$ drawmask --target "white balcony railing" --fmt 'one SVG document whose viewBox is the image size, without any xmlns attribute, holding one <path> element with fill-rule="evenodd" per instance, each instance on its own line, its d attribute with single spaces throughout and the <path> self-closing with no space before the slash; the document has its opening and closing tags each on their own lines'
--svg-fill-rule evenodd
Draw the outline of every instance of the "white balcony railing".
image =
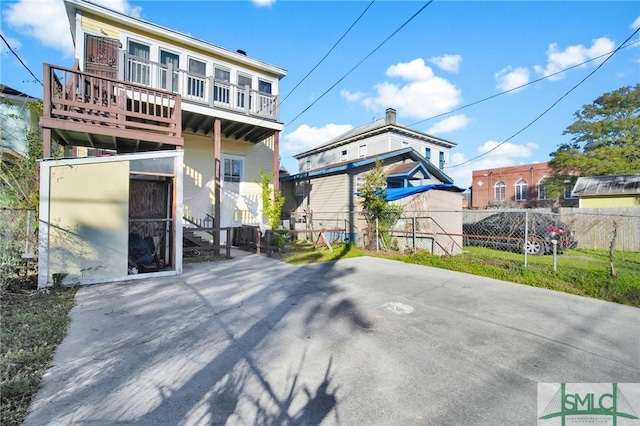
<svg viewBox="0 0 640 426">
<path fill-rule="evenodd" d="M 120 77 L 126 81 L 169 91 L 180 94 L 184 101 L 207 105 L 213 108 L 224 109 L 247 115 L 273 120 L 279 120 L 278 103 L 278 96 L 258 91 L 247 86 L 239 86 L 225 81 L 217 80 L 212 76 L 207 76 L 175 68 L 169 64 L 162 64 L 142 59 L 132 55 L 122 52 L 121 57 L 123 65 Z"/>
</svg>

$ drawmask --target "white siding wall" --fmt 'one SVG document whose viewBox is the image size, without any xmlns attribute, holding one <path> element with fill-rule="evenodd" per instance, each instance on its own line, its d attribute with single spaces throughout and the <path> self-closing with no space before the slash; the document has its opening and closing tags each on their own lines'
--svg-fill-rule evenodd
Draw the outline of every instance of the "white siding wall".
<svg viewBox="0 0 640 426">
<path fill-rule="evenodd" d="M 449 164 L 449 148 L 434 144 L 394 134 L 395 135 L 380 135 L 363 140 L 357 141 L 318 153 L 307 156 L 298 160 L 298 167 L 300 172 L 322 168 L 332 164 L 340 163 L 344 162 L 341 156 L 342 150 L 347 150 L 347 161 L 356 161 L 359 157 L 359 147 L 366 144 L 366 156 L 385 153 L 408 147 L 411 147 L 421 155 L 425 157 L 425 151 L 428 146 L 431 150 L 431 163 L 438 167 L 439 165 L 439 154 L 441 151 L 445 153 L 445 171 Z M 408 141 L 409 145 L 403 144 Z"/>
</svg>

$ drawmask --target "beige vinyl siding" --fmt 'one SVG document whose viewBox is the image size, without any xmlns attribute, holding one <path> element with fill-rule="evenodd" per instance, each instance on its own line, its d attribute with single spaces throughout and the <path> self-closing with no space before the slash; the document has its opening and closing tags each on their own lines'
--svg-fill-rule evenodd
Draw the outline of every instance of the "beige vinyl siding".
<svg viewBox="0 0 640 426">
<path fill-rule="evenodd" d="M 214 157 L 213 142 L 212 138 L 206 138 L 183 134 L 184 138 L 183 190 L 184 208 L 185 217 L 204 218 L 206 213 L 212 215 L 213 195 L 213 188 L 207 189 L 207 184 L 214 178 Z M 204 201 L 208 196 L 211 201 L 205 205 Z M 189 201 L 197 199 L 199 201 Z"/>
<path fill-rule="evenodd" d="M 119 39 L 120 37 L 120 30 L 115 26 L 107 23 L 103 21 L 100 21 L 88 16 L 81 16 L 81 25 L 84 30 L 91 33 L 96 34 L 100 34 L 110 38 Z"/>
<path fill-rule="evenodd" d="M 51 274 L 60 273 L 67 274 L 64 282 L 71 284 L 83 279 L 97 279 L 127 276 L 128 237 L 129 163 L 125 161 L 84 164 L 55 166 L 50 169 L 50 223 L 55 226 L 50 227 L 49 258 L 49 270 Z"/>
<path fill-rule="evenodd" d="M 630 195 L 598 196 L 581 196 L 579 202 L 579 208 L 613 208 L 636 207 L 639 205 L 639 200 L 637 195 L 632 194 Z"/>
<path fill-rule="evenodd" d="M 212 184 L 210 190 L 206 187 L 208 182 L 214 178 L 214 159 L 213 138 L 196 135 L 185 134 L 184 157 L 184 193 L 185 215 L 200 218 L 206 213 L 212 215 L 215 203 Z M 262 213 L 260 179 L 260 168 L 268 175 L 273 174 L 273 138 L 269 138 L 262 142 L 255 144 L 249 142 L 230 139 L 222 139 L 221 152 L 223 158 L 225 154 L 243 157 L 244 163 L 244 169 L 243 180 L 240 184 L 240 194 L 258 204 L 258 210 Z M 255 222 L 254 218 L 249 212 L 245 203 L 241 200 L 237 205 L 233 216 L 234 222 L 249 223 Z M 205 207 L 207 193 L 210 200 Z"/>
<path fill-rule="evenodd" d="M 314 215 L 314 227 L 319 226 L 316 219 L 324 219 L 327 223 L 322 222 L 325 227 L 329 225 L 328 221 L 335 220 L 340 220 L 345 218 L 348 210 L 347 187 L 347 178 L 345 174 L 339 174 L 311 180 L 311 189 L 308 198 L 309 205 Z M 335 223 L 331 223 L 330 227 L 335 227 Z"/>
</svg>

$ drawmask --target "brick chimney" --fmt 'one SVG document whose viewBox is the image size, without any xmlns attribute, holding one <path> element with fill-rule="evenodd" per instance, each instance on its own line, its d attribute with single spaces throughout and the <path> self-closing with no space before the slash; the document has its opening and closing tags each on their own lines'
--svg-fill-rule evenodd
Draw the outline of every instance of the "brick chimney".
<svg viewBox="0 0 640 426">
<path fill-rule="evenodd" d="M 387 108 L 385 114 L 385 120 L 386 124 L 396 124 L 396 110 L 392 108 Z"/>
</svg>

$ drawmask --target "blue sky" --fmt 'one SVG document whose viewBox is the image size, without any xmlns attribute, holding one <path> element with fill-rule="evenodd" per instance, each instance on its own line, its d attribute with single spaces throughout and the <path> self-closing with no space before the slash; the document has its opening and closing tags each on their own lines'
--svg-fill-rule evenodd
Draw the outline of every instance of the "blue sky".
<svg viewBox="0 0 640 426">
<path fill-rule="evenodd" d="M 558 145 L 571 139 L 562 131 L 573 122 L 573 114 L 600 95 L 640 81 L 640 32 L 628 42 L 636 43 L 619 51 L 591 76 L 530 127 L 486 155 L 482 155 L 526 126 L 600 65 L 606 56 L 549 78 L 452 113 L 431 118 L 613 51 L 640 26 L 640 6 L 639 2 L 589 1 L 434 1 L 376 51 L 371 52 L 428 2 L 424 1 L 376 1 L 326 59 L 298 88 L 293 89 L 365 10 L 371 1 L 155 1 L 93 0 L 110 7 L 233 50 L 242 49 L 254 58 L 285 68 L 289 74 L 281 81 L 280 94 L 287 99 L 281 106 L 281 120 L 286 125 L 281 137 L 281 159 L 287 170 L 297 171 L 297 164 L 291 156 L 318 145 L 343 132 L 383 116 L 387 106 L 397 109 L 399 122 L 458 144 L 452 151 L 448 172 L 459 186 L 471 185 L 471 170 L 547 161 Z M 73 47 L 61 0 L 3 1 L 0 32 L 37 77 L 42 78 L 42 62 L 71 66 L 73 62 Z M 0 83 L 42 98 L 42 89 L 2 43 L 0 52 L 2 63 Z M 345 78 L 345 74 L 370 53 L 368 58 Z M 318 101 L 304 114 L 297 116 L 314 101 Z M 319 98 L 342 78 L 335 88 Z"/>
</svg>

